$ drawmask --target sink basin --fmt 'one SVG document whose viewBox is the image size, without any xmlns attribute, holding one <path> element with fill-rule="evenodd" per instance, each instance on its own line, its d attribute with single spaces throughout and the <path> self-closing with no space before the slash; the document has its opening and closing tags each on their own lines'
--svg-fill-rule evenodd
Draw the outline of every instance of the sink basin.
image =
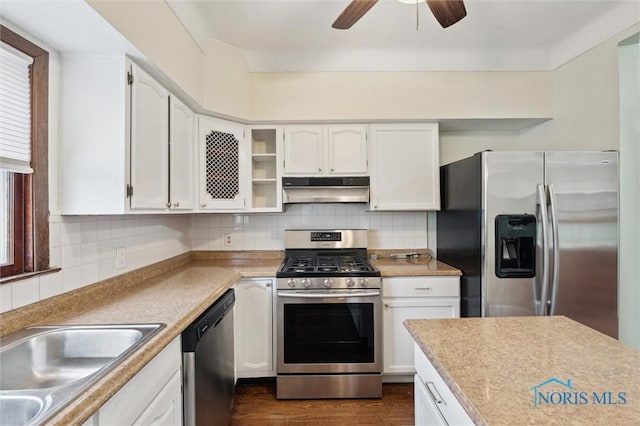
<svg viewBox="0 0 640 426">
<path fill-rule="evenodd" d="M 143 337 L 143 332 L 137 329 L 85 328 L 52 330 L 21 341 L 0 352 L 0 390 L 36 389 L 47 388 L 64 385 L 86 377 L 96 372 L 130 348 Z"/>
<path fill-rule="evenodd" d="M 15 423 L 21 425 L 41 423 L 61 409 L 85 389 L 116 366 L 159 331 L 165 324 L 138 324 L 130 325 L 52 326 L 42 326 L 30 327 L 2 338 L 0 342 L 0 417 L 2 425 Z"/>
<path fill-rule="evenodd" d="M 43 399 L 35 396 L 15 395 L 0 395 L 0 418 L 4 426 L 17 426 L 29 424 L 34 419 L 35 419 L 45 406 Z"/>
</svg>

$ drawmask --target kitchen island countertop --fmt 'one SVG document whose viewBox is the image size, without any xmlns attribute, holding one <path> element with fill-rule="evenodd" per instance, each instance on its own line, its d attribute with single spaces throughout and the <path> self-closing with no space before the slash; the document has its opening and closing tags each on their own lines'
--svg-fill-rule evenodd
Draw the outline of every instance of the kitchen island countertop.
<svg viewBox="0 0 640 426">
<path fill-rule="evenodd" d="M 614 339 L 563 316 L 545 317 L 506 317 L 429 320 L 408 320 L 403 322 L 418 345 L 476 424 L 503 425 L 530 424 L 561 425 L 572 424 L 593 424 L 610 425 L 637 424 L 640 417 L 640 352 Z"/>
</svg>

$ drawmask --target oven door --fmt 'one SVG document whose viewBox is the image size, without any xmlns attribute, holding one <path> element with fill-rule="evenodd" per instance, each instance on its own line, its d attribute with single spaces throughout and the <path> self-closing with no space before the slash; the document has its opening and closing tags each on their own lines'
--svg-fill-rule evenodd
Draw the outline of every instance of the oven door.
<svg viewBox="0 0 640 426">
<path fill-rule="evenodd" d="M 381 353 L 381 301 L 379 289 L 365 290 L 282 290 L 277 293 L 277 373 L 380 373 L 382 368 Z"/>
</svg>

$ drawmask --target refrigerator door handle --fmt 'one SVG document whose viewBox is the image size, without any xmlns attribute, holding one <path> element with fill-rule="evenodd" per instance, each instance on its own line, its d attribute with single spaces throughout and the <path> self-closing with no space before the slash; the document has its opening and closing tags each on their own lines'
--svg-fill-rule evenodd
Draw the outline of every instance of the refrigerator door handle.
<svg viewBox="0 0 640 426">
<path fill-rule="evenodd" d="M 549 249 L 548 232 L 547 209 L 547 200 L 545 188 L 542 184 L 538 184 L 536 193 L 537 195 L 537 208 L 539 211 L 541 230 L 540 234 L 542 242 L 542 277 L 539 279 L 534 281 L 534 292 L 535 312 L 537 316 L 544 316 L 546 312 L 547 297 L 549 282 L 548 284 L 549 272 Z M 540 296 L 538 293 L 538 289 L 535 281 L 540 282 Z"/>
<path fill-rule="evenodd" d="M 552 184 L 547 185 L 548 193 L 550 216 L 552 231 L 553 257 L 552 282 L 552 288 L 550 298 L 548 315 L 554 315 L 557 293 L 559 284 L 560 262 L 559 256 L 560 252 L 559 247 L 559 235 L 557 211 L 557 205 L 554 185 Z"/>
</svg>

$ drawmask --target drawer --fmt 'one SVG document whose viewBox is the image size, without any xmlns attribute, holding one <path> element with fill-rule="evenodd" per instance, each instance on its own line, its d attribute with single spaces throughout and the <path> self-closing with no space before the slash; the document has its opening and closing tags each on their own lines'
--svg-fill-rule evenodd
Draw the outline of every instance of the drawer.
<svg viewBox="0 0 640 426">
<path fill-rule="evenodd" d="M 414 344 L 415 367 L 416 373 L 415 380 L 419 380 L 425 386 L 428 395 L 445 420 L 448 425 L 474 425 L 472 420 L 431 363 L 418 345 Z"/>
<path fill-rule="evenodd" d="M 413 276 L 411 277 L 386 277 L 382 279 L 382 297 L 459 297 L 460 291 L 459 276 Z"/>
</svg>

